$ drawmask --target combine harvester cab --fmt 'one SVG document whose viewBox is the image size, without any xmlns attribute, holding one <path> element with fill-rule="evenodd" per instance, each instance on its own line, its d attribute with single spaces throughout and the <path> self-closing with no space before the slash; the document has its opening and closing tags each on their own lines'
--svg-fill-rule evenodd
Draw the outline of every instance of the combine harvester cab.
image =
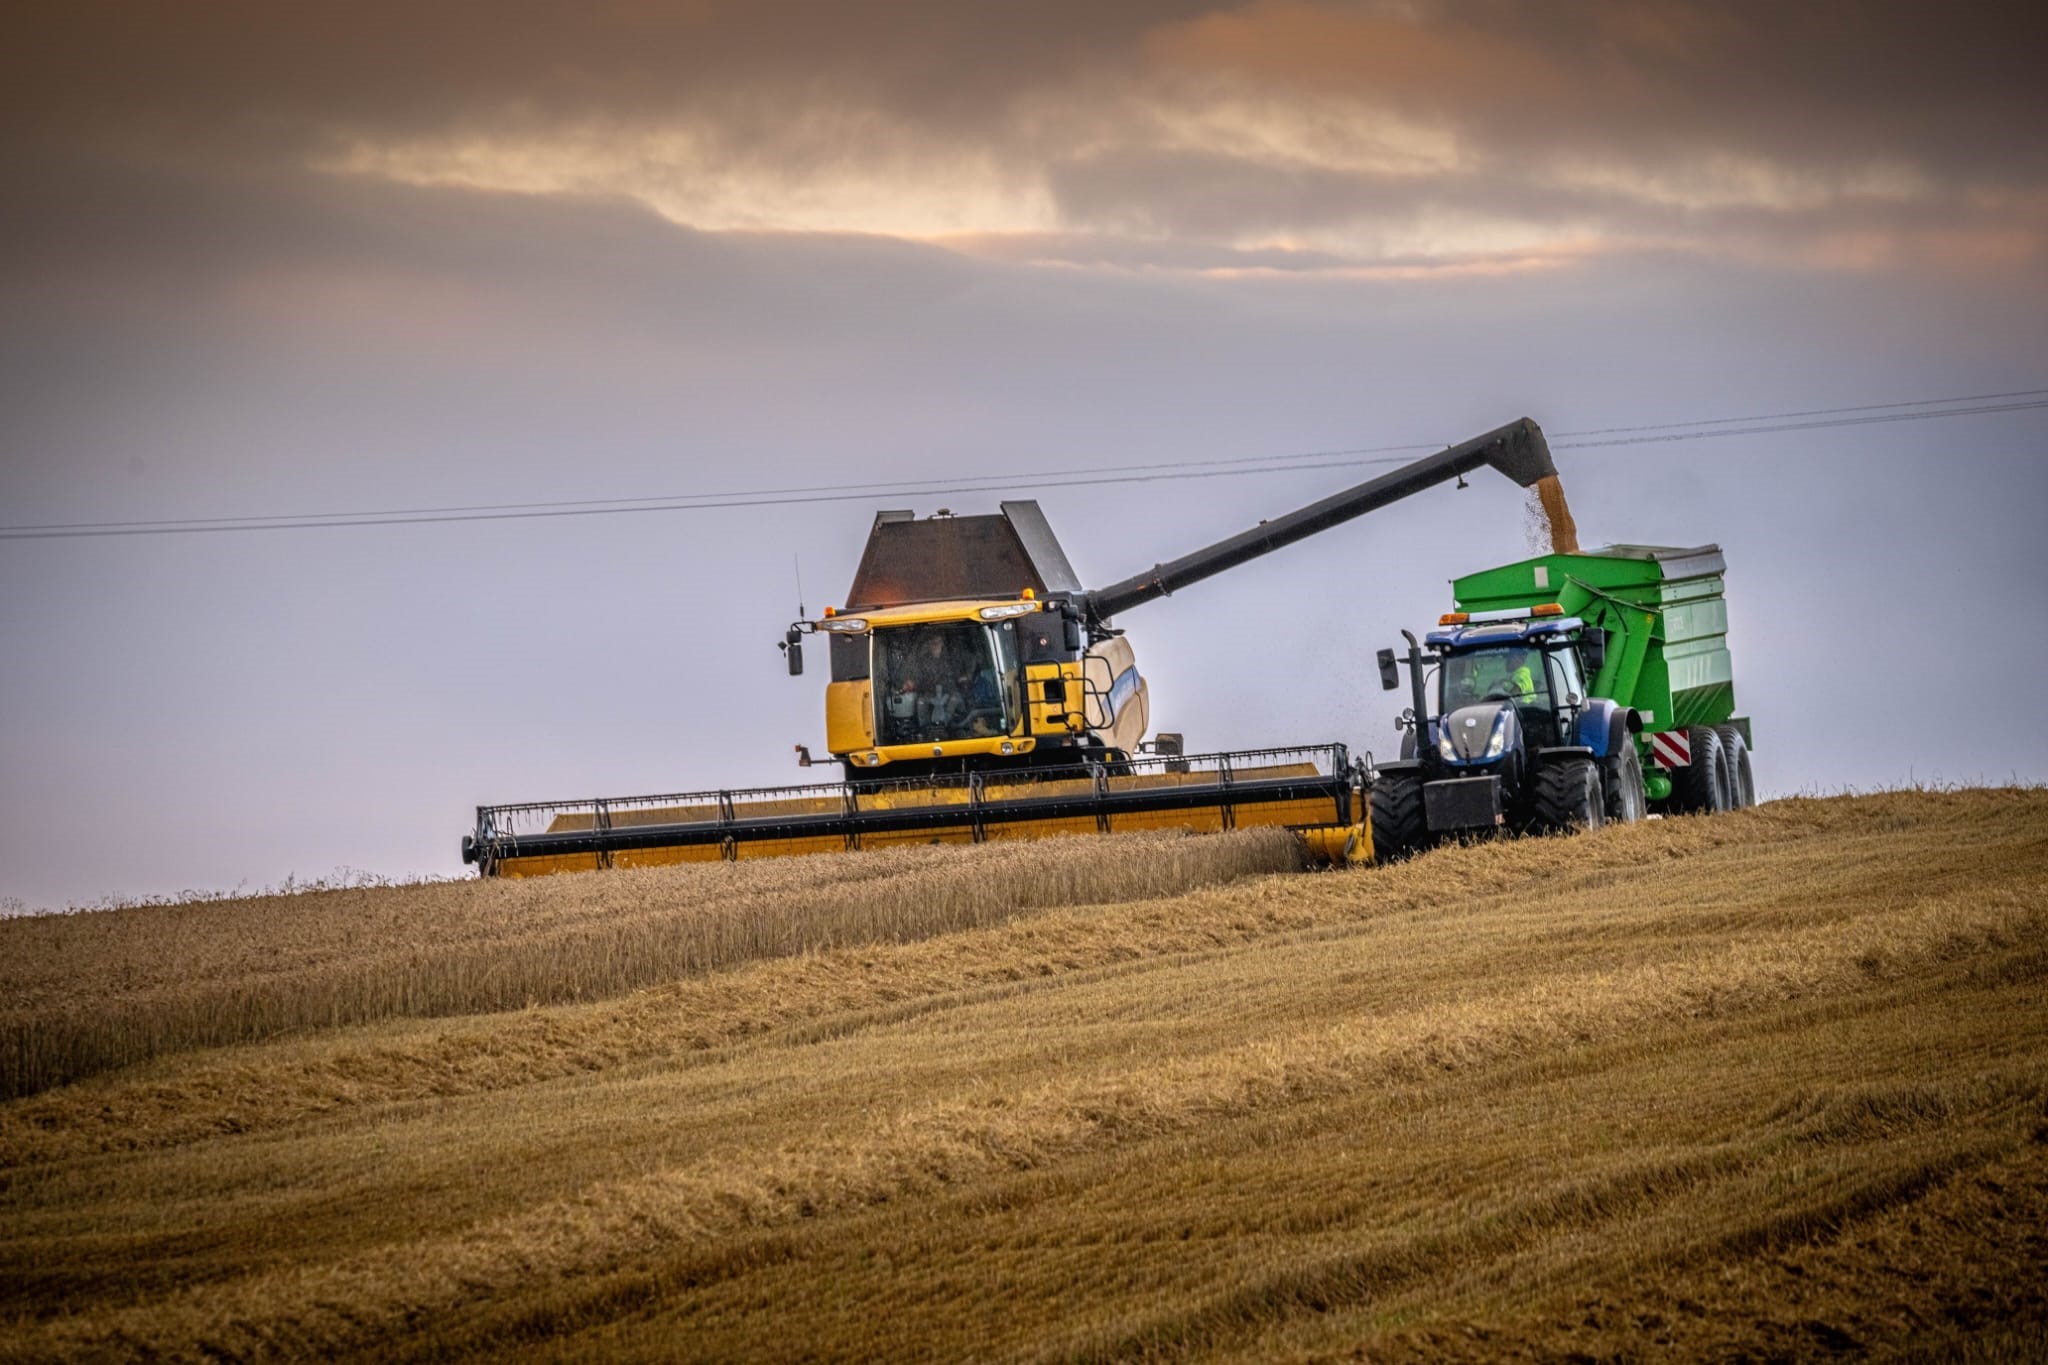
<svg viewBox="0 0 2048 1365">
<path fill-rule="evenodd" d="M 1736 713 L 1723 580 L 1726 564 L 1718 545 L 1687 548 L 1617 545 L 1586 552 L 1540 556 L 1454 580 L 1455 607 L 1421 646 L 1411 634 L 1407 654 L 1414 704 L 1398 723 L 1404 732 L 1402 760 L 1380 765 L 1371 796 L 1376 848 L 1382 860 L 1417 850 L 1445 837 L 1496 829 L 1539 832 L 1633 820 L 1650 813 L 1716 812 L 1755 804 L 1750 722 Z M 1396 652 L 1380 653 L 1383 686 L 1399 687 Z M 1436 669 L 1437 716 L 1430 717 L 1424 672 Z"/>
<path fill-rule="evenodd" d="M 831 678 L 826 691 L 826 744 L 852 784 L 981 771 L 1123 761 L 1138 753 L 1149 725 L 1149 693 L 1122 632 L 1094 629 L 1077 603 L 1085 593 L 1036 501 L 1005 501 L 996 515 L 956 516 L 944 511 L 921 521 L 905 510 L 878 513 L 844 607 L 791 625 L 784 642 L 793 673 L 801 672 L 803 636 L 821 634 L 828 642 Z"/>
<path fill-rule="evenodd" d="M 1272 824 L 1295 830 L 1313 862 L 1369 861 L 1373 855 L 1364 793 L 1370 776 L 1341 743 L 1187 756 L 1175 734 L 1148 741 L 1149 693 L 1130 644 L 1112 621 L 1120 613 L 1485 465 L 1527 486 L 1555 473 L 1540 430 L 1525 418 L 1107 587 L 1085 589 L 1035 501 L 1006 501 L 996 515 L 878 513 L 844 607 L 790 625 L 781 643 L 791 674 L 802 674 L 805 638 L 825 637 L 831 676 L 826 691 L 826 741 L 841 782 L 797 787 L 480 807 L 462 856 L 488 875 L 523 875 L 619 866 L 837 851 L 903 843 L 962 842 L 1163 828 L 1212 831 Z"/>
</svg>

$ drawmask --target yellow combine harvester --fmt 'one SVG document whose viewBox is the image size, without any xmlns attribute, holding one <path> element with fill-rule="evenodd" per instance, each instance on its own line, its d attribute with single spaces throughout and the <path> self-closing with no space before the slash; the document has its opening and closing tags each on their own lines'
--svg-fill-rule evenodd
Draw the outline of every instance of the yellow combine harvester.
<svg viewBox="0 0 2048 1365">
<path fill-rule="evenodd" d="M 1341 744 L 1189 755 L 1174 734 L 1146 742 L 1150 702 L 1131 647 L 1111 619 L 1131 608 L 1487 464 L 1526 487 L 1555 472 L 1540 428 L 1525 418 L 1106 588 L 1084 589 L 1035 501 L 1004 502 L 996 515 L 916 518 L 909 512 L 879 513 L 843 608 L 791 624 L 782 642 L 791 674 L 802 674 L 804 637 L 821 634 L 829 644 L 826 744 L 844 779 L 830 784 L 480 807 L 462 856 L 491 876 L 827 852 L 907 843 L 964 842 L 1162 828 L 1211 831 L 1272 824 L 1295 830 L 1315 861 L 1369 860 L 1364 771 Z"/>
</svg>

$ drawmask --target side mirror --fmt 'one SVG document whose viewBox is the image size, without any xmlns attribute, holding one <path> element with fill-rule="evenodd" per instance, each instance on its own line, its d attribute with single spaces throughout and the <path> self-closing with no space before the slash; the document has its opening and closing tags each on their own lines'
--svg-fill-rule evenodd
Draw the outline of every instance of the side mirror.
<svg viewBox="0 0 2048 1365">
<path fill-rule="evenodd" d="M 1608 633 L 1605 629 L 1589 628 L 1583 633 L 1580 646 L 1583 664 L 1588 674 L 1597 673 L 1604 665 L 1607 649 Z"/>
<path fill-rule="evenodd" d="M 1383 648 L 1377 652 L 1377 662 L 1383 689 L 1390 691 L 1397 689 L 1399 685 L 1399 673 L 1394 651 L 1390 648 Z"/>
<path fill-rule="evenodd" d="M 803 672 L 801 632 L 793 626 L 787 633 L 782 646 L 787 656 L 789 676 L 800 676 Z"/>
</svg>

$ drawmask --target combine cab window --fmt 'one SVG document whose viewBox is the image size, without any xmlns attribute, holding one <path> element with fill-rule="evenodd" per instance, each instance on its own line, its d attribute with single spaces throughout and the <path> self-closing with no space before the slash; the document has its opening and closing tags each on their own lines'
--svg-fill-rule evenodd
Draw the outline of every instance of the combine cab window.
<svg viewBox="0 0 2048 1365">
<path fill-rule="evenodd" d="M 872 660 L 878 730 L 883 744 L 931 743 L 1008 734 L 1014 728 L 1016 657 L 1014 628 L 1007 622 L 996 628 L 977 622 L 944 622 L 874 630 Z"/>
</svg>

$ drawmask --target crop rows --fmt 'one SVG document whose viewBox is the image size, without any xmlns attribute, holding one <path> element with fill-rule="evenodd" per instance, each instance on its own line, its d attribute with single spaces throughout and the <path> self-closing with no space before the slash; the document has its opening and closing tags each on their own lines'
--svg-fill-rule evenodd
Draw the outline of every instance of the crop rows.
<svg viewBox="0 0 2048 1365">
<path fill-rule="evenodd" d="M 739 964 L 863 944 L 898 943 L 1000 923 L 1019 913 L 1056 906 L 1146 899 L 1298 866 L 1299 854 L 1285 832 L 1266 829 L 1207 839 L 1167 834 L 939 848 L 630 870 L 527 880 L 457 882 L 145 907 L 0 922 L 0 1100 L 173 1052 L 398 1018 L 475 1014 L 605 998 Z"/>
</svg>

